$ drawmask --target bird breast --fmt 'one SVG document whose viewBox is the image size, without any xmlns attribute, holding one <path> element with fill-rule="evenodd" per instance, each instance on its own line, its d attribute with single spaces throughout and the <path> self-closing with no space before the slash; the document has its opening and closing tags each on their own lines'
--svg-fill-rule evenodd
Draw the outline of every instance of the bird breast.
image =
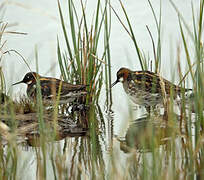
<svg viewBox="0 0 204 180">
<path fill-rule="evenodd" d="M 125 91 L 132 101 L 136 104 L 144 106 L 151 106 L 156 105 L 160 103 L 162 103 L 163 100 L 161 95 L 158 93 L 153 93 L 146 91 L 145 90 L 145 89 L 138 85 L 132 80 L 128 82 L 126 80 L 123 84 L 123 87 Z"/>
</svg>

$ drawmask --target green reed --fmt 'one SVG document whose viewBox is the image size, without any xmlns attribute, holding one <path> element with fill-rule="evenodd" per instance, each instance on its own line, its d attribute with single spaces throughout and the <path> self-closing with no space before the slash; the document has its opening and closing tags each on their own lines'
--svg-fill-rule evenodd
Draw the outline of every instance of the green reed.
<svg viewBox="0 0 204 180">
<path fill-rule="evenodd" d="M 66 44 L 66 48 L 65 52 L 62 52 L 59 42 L 57 47 L 58 53 L 58 59 L 61 72 L 62 76 L 65 81 L 70 81 L 76 83 L 87 84 L 87 88 L 89 92 L 87 100 L 89 102 L 93 102 L 97 101 L 99 96 L 102 84 L 104 74 L 103 72 L 104 66 L 108 66 L 109 68 L 105 68 L 106 76 L 108 73 L 108 77 L 106 86 L 110 87 L 110 53 L 109 45 L 110 29 L 109 31 L 110 25 L 108 20 L 108 1 L 102 2 L 98 0 L 95 12 L 93 19 L 93 23 L 87 22 L 86 11 L 86 4 L 81 0 L 81 10 L 82 14 L 80 18 L 79 13 L 77 8 L 76 10 L 75 4 L 72 0 L 68 0 L 68 20 L 64 16 L 59 2 L 58 0 L 58 4 L 63 33 Z M 103 38 L 104 40 L 104 45 L 101 56 L 98 51 L 99 45 L 99 41 Z M 66 27 L 67 21 L 70 26 L 70 33 Z M 106 29 L 104 35 L 102 34 L 104 30 L 102 29 Z"/>
<path fill-rule="evenodd" d="M 83 121 L 88 124 L 90 135 L 90 144 L 80 144 L 80 149 L 86 148 L 90 152 L 88 162 L 85 157 L 86 152 L 81 151 L 79 154 L 82 159 L 82 161 L 85 166 L 85 171 L 90 172 L 90 176 L 92 179 L 96 179 L 95 174 L 98 170 L 100 175 L 104 174 L 104 169 L 102 151 L 99 140 L 100 139 L 98 134 L 100 129 L 101 119 L 96 118 L 98 113 L 101 118 L 100 107 L 97 108 L 95 104 L 97 104 L 104 80 L 105 80 L 105 84 L 107 97 L 107 104 L 112 104 L 112 99 L 110 86 L 111 84 L 111 73 L 110 48 L 109 44 L 111 25 L 111 13 L 109 5 L 109 1 L 102 1 L 98 0 L 96 4 L 95 12 L 92 19 L 92 23 L 88 22 L 86 13 L 88 10 L 85 3 L 81 0 L 81 9 L 76 9 L 74 1 L 68 0 L 68 18 L 64 16 L 59 1 L 58 4 L 60 16 L 66 47 L 64 53 L 59 42 L 57 48 L 59 65 L 63 79 L 70 82 L 80 84 L 87 84 L 88 95 L 86 101 L 90 106 L 87 115 L 87 119 Z M 68 23 L 71 29 L 65 28 Z M 81 11 L 82 15 L 80 17 L 79 15 Z M 79 176 L 78 171 L 76 174 Z"/>
<path fill-rule="evenodd" d="M 3 157 L 5 157 L 4 152 L 4 148 L 1 142 L 0 144 L 0 156 L 1 160 L 0 167 L 1 167 L 0 174 L 1 179 L 4 178 L 11 178 L 15 179 L 16 175 L 17 162 L 17 158 L 16 153 L 15 146 L 14 146 L 11 144 L 9 145 L 7 153 L 6 158 Z M 0 69 L 0 94 L 1 92 L 0 98 L 2 99 L 4 95 L 6 88 L 4 76 L 2 69 L 2 66 Z M 0 42 L 1 46 L 0 50 L 3 51 L 3 40 L 2 40 L 6 27 L 6 25 L 5 24 L 1 22 L 0 25 Z M 4 111 L 4 107 L 3 109 L 1 105 L 0 110 L 3 111 Z M 12 124 L 14 123 L 10 123 L 11 127 L 13 127 Z M 0 11 L 2 11 L 2 7 L 1 6 Z M 2 104 L 3 102 L 4 101 L 0 101 Z M 7 113 L 6 111 L 5 114 Z M 2 136 L 1 139 L 2 141 Z"/>
<path fill-rule="evenodd" d="M 195 136 L 190 142 L 190 166 L 187 166 L 188 169 L 194 168 L 196 173 L 203 177 L 203 173 L 201 169 L 202 169 L 204 160 L 203 157 L 203 147 L 201 144 L 201 140 L 203 136 L 204 118 L 203 112 L 204 108 L 204 87 L 203 89 L 204 81 L 204 57 L 203 55 L 204 51 L 202 37 L 203 37 L 202 33 L 203 29 L 203 14 L 204 2 L 200 0 L 199 7 L 199 12 L 195 11 L 193 3 L 192 6 L 192 12 L 193 16 L 192 17 L 193 27 L 192 31 L 186 24 L 187 24 L 185 20 L 179 12 L 175 5 L 171 2 L 175 9 L 178 13 L 178 17 L 179 21 L 181 34 L 185 51 L 187 61 L 192 80 L 193 80 L 193 88 L 194 92 L 192 99 L 191 98 L 192 109 L 195 113 Z M 194 47 L 194 52 L 190 51 L 192 47 L 190 48 L 186 39 L 186 33 L 191 37 L 191 41 Z M 190 125 L 194 124 L 190 118 Z M 194 141 L 195 143 L 191 142 Z M 189 133 L 192 134 L 192 132 Z"/>
<path fill-rule="evenodd" d="M 115 8 L 111 7 L 116 16 L 123 27 L 130 37 L 133 42 L 137 55 L 140 65 L 141 69 L 144 70 L 152 69 L 153 68 L 149 66 L 151 65 L 152 67 L 150 60 L 148 56 L 146 56 L 146 53 L 141 50 L 143 49 L 140 48 L 135 36 L 133 28 L 127 12 L 122 2 L 123 1 L 119 1 L 126 19 L 128 26 L 126 27 L 124 23 L 121 19 L 118 14 L 114 9 Z M 154 58 L 154 64 L 155 70 L 154 70 L 156 73 L 160 71 L 161 57 L 161 19 L 161 0 L 160 3 L 160 11 L 159 18 L 156 17 L 156 14 L 151 2 L 151 1 L 148 0 L 149 5 L 151 9 L 155 21 L 157 32 L 157 46 L 156 46 L 150 30 L 147 25 L 147 31 L 148 31 L 152 42 Z"/>
<path fill-rule="evenodd" d="M 0 41 L 1 45 L 0 47 L 0 51 L 3 52 L 4 45 L 5 41 L 4 43 L 2 39 L 4 34 L 6 30 L 7 24 L 6 24 L 2 22 L 0 22 Z M 2 67 L 0 67 L 0 93 L 5 93 L 6 91 L 6 87 L 4 75 L 2 69 Z M 2 56 L 0 59 L 0 63 L 2 60 Z M 0 11 L 2 11 L 1 9 L 0 7 Z"/>
</svg>

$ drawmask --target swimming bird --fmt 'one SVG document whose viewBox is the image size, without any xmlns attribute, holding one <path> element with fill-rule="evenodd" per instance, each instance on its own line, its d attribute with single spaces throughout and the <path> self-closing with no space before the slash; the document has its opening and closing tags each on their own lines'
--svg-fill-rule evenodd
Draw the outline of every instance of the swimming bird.
<svg viewBox="0 0 204 180">
<path fill-rule="evenodd" d="M 62 104 L 72 102 L 82 97 L 86 96 L 87 92 L 86 89 L 86 85 L 78 84 L 71 84 L 56 78 L 48 77 L 44 77 L 35 72 L 28 72 L 24 77 L 22 81 L 13 84 L 13 85 L 17 85 L 18 84 L 23 83 L 27 84 L 27 94 L 30 99 L 36 100 L 37 98 L 37 79 L 39 80 L 42 97 L 43 101 L 48 102 L 56 101 L 58 94 L 60 98 L 58 103 Z"/>
</svg>

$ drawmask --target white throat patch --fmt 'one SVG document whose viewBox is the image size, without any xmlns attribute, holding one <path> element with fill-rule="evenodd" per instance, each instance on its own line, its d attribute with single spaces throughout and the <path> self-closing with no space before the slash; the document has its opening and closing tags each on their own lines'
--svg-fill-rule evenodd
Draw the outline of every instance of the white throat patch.
<svg viewBox="0 0 204 180">
<path fill-rule="evenodd" d="M 31 81 L 29 81 L 25 84 L 29 84 L 28 85 L 32 83 L 32 79 Z"/>
<path fill-rule="evenodd" d="M 124 81 L 124 78 L 122 77 L 120 77 L 119 81 L 122 82 Z"/>
</svg>

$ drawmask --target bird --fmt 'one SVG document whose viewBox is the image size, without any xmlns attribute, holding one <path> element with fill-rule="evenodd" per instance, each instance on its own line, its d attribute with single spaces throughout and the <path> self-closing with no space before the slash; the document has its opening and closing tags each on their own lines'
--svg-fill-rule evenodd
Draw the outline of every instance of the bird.
<svg viewBox="0 0 204 180">
<path fill-rule="evenodd" d="M 153 106 L 154 107 L 159 104 L 162 104 L 164 100 L 164 97 L 170 97 L 171 93 L 174 99 L 183 92 L 187 92 L 193 89 L 188 89 L 182 88 L 174 84 L 155 73 L 150 71 L 131 71 L 130 69 L 126 68 L 123 67 L 118 70 L 117 74 L 117 78 L 115 82 L 111 85 L 111 88 L 117 84 L 119 82 L 121 82 L 126 93 L 134 103 L 141 106 L 145 106 L 148 112 L 149 112 L 151 107 Z"/>
<path fill-rule="evenodd" d="M 39 80 L 42 98 L 43 102 L 47 102 L 49 103 L 55 101 L 56 101 L 58 94 L 59 96 L 59 104 L 64 104 L 75 101 L 76 100 L 87 95 L 87 93 L 86 89 L 87 85 L 77 84 L 71 84 L 56 78 L 48 77 L 44 77 L 35 72 L 28 72 L 24 77 L 22 81 L 13 84 L 11 85 L 16 85 L 22 83 L 28 84 L 27 85 L 27 94 L 29 98 L 33 100 L 37 100 L 37 80 Z"/>
</svg>

